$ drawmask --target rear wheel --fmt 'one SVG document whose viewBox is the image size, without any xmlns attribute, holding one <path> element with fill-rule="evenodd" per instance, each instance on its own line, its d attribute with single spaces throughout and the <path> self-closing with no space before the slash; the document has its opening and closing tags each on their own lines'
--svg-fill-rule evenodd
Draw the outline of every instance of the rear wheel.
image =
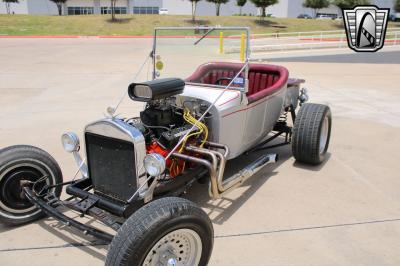
<svg viewBox="0 0 400 266">
<path fill-rule="evenodd" d="M 171 266 L 174 265 L 207 265 L 212 250 L 213 242 L 213 230 L 211 222 L 208 216 L 194 203 L 182 198 L 169 197 L 156 200 L 144 206 L 127 219 L 114 238 L 110 246 L 106 261 L 106 266 L 127 265 Z"/>
<path fill-rule="evenodd" d="M 53 185 L 58 183 L 62 183 L 62 176 L 60 168 L 54 159 L 46 152 L 36 147 L 24 145 L 17 145 L 8 147 L 0 150 L 0 222 L 7 225 L 17 225 L 22 224 L 36 220 L 44 216 L 41 210 L 36 207 L 26 198 L 22 189 L 21 182 L 28 181 L 34 183 L 33 188 L 35 191 L 39 191 L 46 185 Z M 52 190 L 58 197 L 61 193 L 61 186 Z"/>
<path fill-rule="evenodd" d="M 326 105 L 307 103 L 302 105 L 296 117 L 293 128 L 292 145 L 292 152 L 297 161 L 310 164 L 319 164 L 324 161 L 328 149 L 330 138 L 332 121 L 330 108 Z"/>
</svg>

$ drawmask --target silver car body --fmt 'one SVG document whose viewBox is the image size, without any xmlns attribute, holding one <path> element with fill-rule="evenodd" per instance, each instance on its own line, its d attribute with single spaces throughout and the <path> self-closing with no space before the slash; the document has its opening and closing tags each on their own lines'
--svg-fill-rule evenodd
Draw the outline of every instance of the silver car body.
<svg viewBox="0 0 400 266">
<path fill-rule="evenodd" d="M 229 159 L 235 158 L 264 139 L 272 129 L 284 110 L 285 103 L 290 103 L 291 101 L 286 100 L 287 88 L 286 86 L 274 94 L 253 103 L 249 104 L 245 93 L 235 90 L 227 90 L 217 102 L 211 111 L 212 117 L 209 123 L 211 133 L 210 140 L 216 142 L 227 145 L 230 149 Z M 196 85 L 186 85 L 184 92 L 180 95 L 187 99 L 197 98 L 212 104 L 222 90 L 212 87 Z M 297 100 L 297 95 L 293 95 Z"/>
</svg>

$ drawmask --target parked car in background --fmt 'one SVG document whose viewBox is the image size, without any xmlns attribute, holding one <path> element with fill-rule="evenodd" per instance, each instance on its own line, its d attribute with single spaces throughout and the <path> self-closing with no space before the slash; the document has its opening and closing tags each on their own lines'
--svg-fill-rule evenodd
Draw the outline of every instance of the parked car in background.
<svg viewBox="0 0 400 266">
<path fill-rule="evenodd" d="M 310 15 L 306 14 L 301 14 L 297 16 L 297 18 L 304 19 L 312 19 L 312 17 Z"/>
<path fill-rule="evenodd" d="M 397 20 L 397 18 L 396 14 L 390 14 L 389 17 L 389 21 L 393 21 L 393 22 Z"/>
<path fill-rule="evenodd" d="M 316 19 L 321 19 L 319 20 L 328 19 L 334 19 L 330 16 L 325 14 L 319 14 L 321 15 L 317 15 Z"/>
<path fill-rule="evenodd" d="M 160 8 L 159 13 L 161 15 L 168 15 L 169 13 L 168 9 L 164 8 Z"/>
</svg>

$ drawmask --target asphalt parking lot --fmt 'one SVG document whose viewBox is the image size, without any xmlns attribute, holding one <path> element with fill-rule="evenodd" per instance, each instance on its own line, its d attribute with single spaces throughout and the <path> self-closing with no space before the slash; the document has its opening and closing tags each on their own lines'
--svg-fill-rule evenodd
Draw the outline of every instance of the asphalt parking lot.
<svg viewBox="0 0 400 266">
<path fill-rule="evenodd" d="M 286 54 L 284 60 L 271 58 L 289 69 L 291 76 L 305 78 L 312 102 L 330 104 L 333 114 L 333 129 L 328 159 L 323 165 L 316 167 L 300 166 L 290 155 L 290 147 L 282 147 L 269 151 L 279 153 L 281 159 L 277 164 L 268 166 L 242 186 L 222 199 L 215 201 L 209 200 L 206 186 L 198 185 L 188 192 L 188 197 L 202 206 L 213 221 L 215 232 L 215 245 L 210 265 L 400 265 L 400 174 L 399 153 L 400 147 L 400 64 L 374 61 L 340 62 L 317 60 L 290 60 Z M 133 75 L 148 53 L 151 45 L 150 40 L 103 40 L 97 39 L 21 40 L 1 39 L 0 47 L 0 147 L 16 144 L 29 144 L 39 146 L 53 155 L 61 166 L 65 180 L 71 179 L 76 169 L 72 157 L 64 152 L 60 144 L 60 136 L 65 130 L 81 133 L 85 124 L 102 117 L 107 107 L 116 103 L 127 87 Z M 108 247 L 93 238 L 84 236 L 49 218 L 32 224 L 14 228 L 0 226 L 0 265 L 102 265 Z M 125 99 L 119 112 L 132 116 L 136 116 L 143 105 Z M 400 49 L 389 48 L 392 57 L 400 58 Z M 345 58 L 354 52 L 339 52 Z"/>
</svg>

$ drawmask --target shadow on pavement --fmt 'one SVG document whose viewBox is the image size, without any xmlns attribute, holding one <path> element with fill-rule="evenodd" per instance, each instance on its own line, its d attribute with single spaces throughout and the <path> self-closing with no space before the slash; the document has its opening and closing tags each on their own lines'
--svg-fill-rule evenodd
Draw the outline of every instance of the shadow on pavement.
<svg viewBox="0 0 400 266">
<path fill-rule="evenodd" d="M 108 244 L 100 240 L 90 236 L 84 234 L 78 230 L 67 226 L 60 222 L 49 217 L 49 221 L 51 218 L 51 223 L 46 223 L 43 219 L 37 223 L 40 227 L 64 241 L 94 257 L 101 260 L 105 260 L 106 256 L 97 250 L 106 250 Z M 86 224 L 88 225 L 90 224 L 95 220 L 91 219 Z M 81 239 L 76 239 L 75 237 L 79 237 Z"/>
<path fill-rule="evenodd" d="M 326 155 L 325 159 L 321 164 L 317 165 L 310 165 L 302 163 L 296 161 L 293 163 L 293 167 L 299 168 L 302 169 L 314 171 L 320 171 L 324 166 L 330 159 L 331 157 L 331 153 L 327 152 Z"/>
<path fill-rule="evenodd" d="M 279 155 L 279 161 L 274 164 L 268 165 L 261 170 L 254 176 L 248 179 L 238 190 L 244 191 L 239 194 L 232 191 L 234 195 L 228 194 L 220 199 L 216 200 L 212 200 L 209 195 L 208 188 L 208 184 L 195 183 L 184 197 L 195 202 L 205 209 L 213 223 L 221 225 L 232 217 L 238 209 L 244 205 L 247 201 L 253 195 L 271 178 L 275 176 L 279 173 L 279 167 L 292 157 L 290 144 L 276 148 L 245 154 L 228 162 L 226 168 L 225 179 L 243 168 L 264 154 L 271 154 L 275 153 Z M 86 235 L 79 231 L 51 218 L 38 221 L 35 223 L 45 230 L 67 243 L 58 247 L 75 247 L 84 251 L 90 255 L 101 260 L 105 260 L 104 252 L 107 248 L 107 244 L 93 237 Z M 294 162 L 292 166 L 314 171 L 318 171 L 322 169 L 331 156 L 328 152 L 325 162 L 318 166 L 310 166 Z M 21 226 L 12 227 L 0 225 L 0 233 L 21 228 Z M 83 223 L 91 225 L 97 221 L 93 219 L 86 219 Z M 67 215 L 74 218 L 78 218 L 78 214 Z M 46 249 L 52 247 L 42 247 Z"/>
<path fill-rule="evenodd" d="M 228 177 L 240 170 L 264 154 L 273 153 L 277 153 L 279 156 L 279 161 L 273 165 L 268 165 L 254 176 L 245 181 L 240 188 L 246 187 L 246 190 L 237 197 L 230 197 L 230 193 L 218 200 L 213 200 L 209 197 L 208 188 L 208 184 L 196 184 L 188 193 L 187 198 L 195 202 L 205 209 L 206 207 L 206 211 L 213 223 L 222 224 L 228 220 L 240 207 L 244 205 L 247 200 L 254 194 L 271 178 L 278 174 L 277 168 L 282 164 L 292 157 L 290 145 L 277 148 L 256 152 L 246 155 L 241 156 L 228 162 L 224 178 Z"/>
<path fill-rule="evenodd" d="M 15 226 L 9 225 L 5 225 L 0 223 L 0 234 L 5 232 L 14 231 L 12 230 L 17 230 L 25 226 L 29 225 L 29 223 L 23 225 Z"/>
<path fill-rule="evenodd" d="M 241 207 L 245 204 L 247 200 L 259 190 L 269 179 L 278 175 L 279 173 L 279 167 L 288 160 L 292 158 L 291 146 L 288 145 L 280 147 L 251 153 L 247 155 L 243 155 L 235 159 L 229 161 L 226 167 L 224 178 L 226 178 L 239 171 L 259 157 L 264 154 L 275 153 L 279 155 L 279 161 L 273 165 L 268 165 L 254 176 L 250 178 L 240 187 L 241 189 L 246 188 L 239 196 L 231 197 L 230 193 L 218 200 L 213 200 L 209 197 L 208 188 L 208 184 L 200 184 L 196 183 L 188 193 L 185 198 L 193 201 L 206 209 L 206 213 L 209 215 L 212 222 L 220 225 L 227 221 Z M 292 166 L 314 171 L 320 171 L 331 156 L 329 152 L 325 161 L 321 165 L 313 166 L 294 162 Z M 283 140 L 277 140 L 271 143 L 271 145 L 278 143 Z"/>
</svg>

